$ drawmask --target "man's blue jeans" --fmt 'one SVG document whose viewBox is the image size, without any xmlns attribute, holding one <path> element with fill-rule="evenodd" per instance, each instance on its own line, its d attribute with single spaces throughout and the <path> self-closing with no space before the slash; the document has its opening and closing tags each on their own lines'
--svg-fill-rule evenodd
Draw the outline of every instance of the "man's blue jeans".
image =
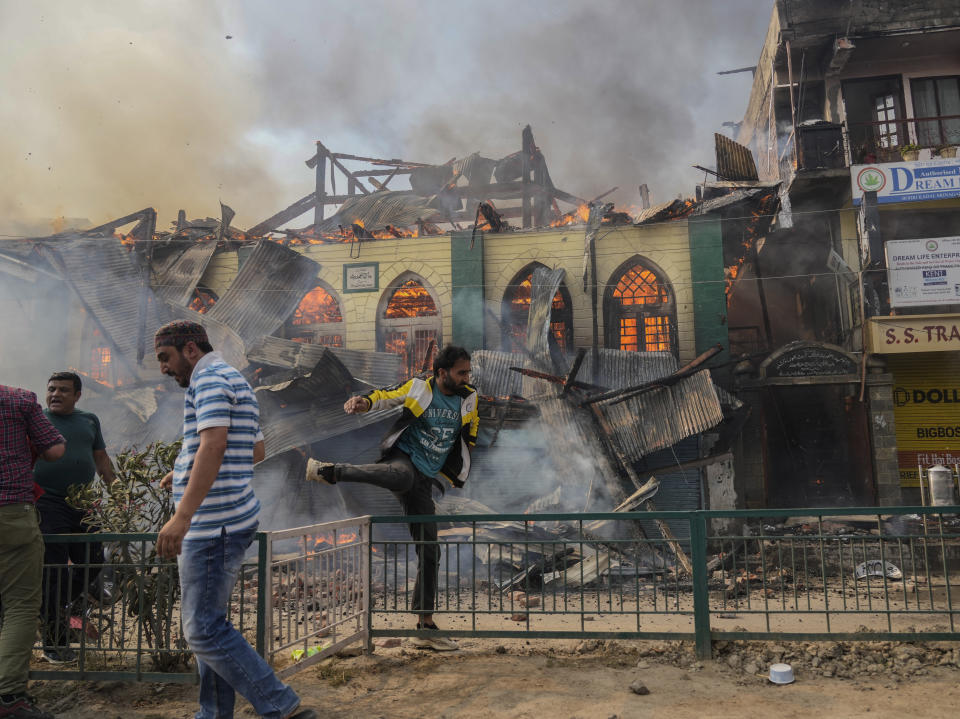
<svg viewBox="0 0 960 719">
<path fill-rule="evenodd" d="M 224 530 L 217 539 L 184 540 L 178 561 L 182 596 L 181 605 L 184 636 L 197 661 L 200 683 L 198 719 L 232 719 L 236 691 L 248 700 L 259 716 L 271 719 L 281 719 L 294 712 L 300 701 L 294 691 L 278 679 L 271 668 L 226 618 L 229 597 L 236 582 L 245 552 L 252 542 L 257 528 L 228 534 Z"/>
</svg>

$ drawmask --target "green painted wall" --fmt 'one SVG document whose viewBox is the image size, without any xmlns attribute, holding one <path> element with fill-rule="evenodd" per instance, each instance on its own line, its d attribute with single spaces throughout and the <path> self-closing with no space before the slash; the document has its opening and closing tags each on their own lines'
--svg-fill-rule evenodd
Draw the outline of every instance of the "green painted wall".
<svg viewBox="0 0 960 719">
<path fill-rule="evenodd" d="M 452 333 L 452 343 L 464 347 L 469 351 L 484 348 L 484 291 L 483 233 L 478 231 L 473 239 L 471 231 L 456 231 L 451 236 Z"/>
<path fill-rule="evenodd" d="M 693 284 L 693 293 L 695 340 L 696 353 L 700 354 L 718 343 L 722 345 L 725 351 L 720 357 L 728 357 L 727 307 L 724 276 L 721 222 L 719 216 L 707 216 L 689 218 L 688 228 L 691 264 L 691 280 Z"/>
</svg>

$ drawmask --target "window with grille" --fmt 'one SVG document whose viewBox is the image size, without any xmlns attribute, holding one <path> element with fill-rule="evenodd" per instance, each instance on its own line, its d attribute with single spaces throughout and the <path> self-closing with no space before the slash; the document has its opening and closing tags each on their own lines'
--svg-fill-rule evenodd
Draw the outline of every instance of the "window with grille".
<svg viewBox="0 0 960 719">
<path fill-rule="evenodd" d="M 677 351 L 675 305 L 672 291 L 662 273 L 653 265 L 644 260 L 635 259 L 622 266 L 613 276 L 605 293 L 606 347 L 629 351 Z"/>
<path fill-rule="evenodd" d="M 888 148 L 896 147 L 900 144 L 897 129 L 896 97 L 891 93 L 874 97 L 874 118 L 880 124 L 876 124 L 877 143 L 879 147 Z"/>
<path fill-rule="evenodd" d="M 544 265 L 533 263 L 517 273 L 508 285 L 503 297 L 501 316 L 501 347 L 508 352 L 523 352 L 526 346 L 528 323 L 532 289 L 532 276 L 535 269 Z M 551 313 L 550 330 L 561 351 L 565 352 L 572 347 L 573 326 L 572 317 L 572 305 L 569 292 L 562 282 L 553 299 Z"/>
<path fill-rule="evenodd" d="M 283 337 L 298 342 L 336 347 L 344 347 L 345 326 L 343 320 L 340 302 L 330 289 L 325 284 L 319 284 L 306 294 L 283 327 Z"/>
<path fill-rule="evenodd" d="M 387 289 L 382 298 L 377 317 L 377 338 L 378 350 L 399 355 L 401 361 L 400 380 L 408 379 L 424 370 L 431 372 L 433 353 L 442 346 L 442 325 L 438 305 L 431 291 L 420 278 L 409 273 L 400 278 Z"/>
</svg>

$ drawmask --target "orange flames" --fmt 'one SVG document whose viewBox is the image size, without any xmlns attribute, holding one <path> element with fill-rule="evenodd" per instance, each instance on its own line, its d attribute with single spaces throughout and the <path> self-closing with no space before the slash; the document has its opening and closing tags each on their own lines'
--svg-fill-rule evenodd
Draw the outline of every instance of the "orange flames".
<svg viewBox="0 0 960 719">
<path fill-rule="evenodd" d="M 304 296 L 294 313 L 291 323 L 295 325 L 307 325 L 343 322 L 342 315 L 337 299 L 321 286 L 317 286 Z"/>
<path fill-rule="evenodd" d="M 741 253 L 736 263 L 725 268 L 725 292 L 728 302 L 738 277 L 742 274 L 743 266 L 754 248 L 755 244 L 760 238 L 762 219 L 770 214 L 776 201 L 776 194 L 772 192 L 760 199 L 758 207 L 751 211 L 751 215 L 745 227 L 743 239 L 741 243 Z"/>
<path fill-rule="evenodd" d="M 194 291 L 194 295 L 189 305 L 189 308 L 201 314 L 206 313 L 217 301 L 215 297 L 212 293 L 196 288 Z"/>
</svg>

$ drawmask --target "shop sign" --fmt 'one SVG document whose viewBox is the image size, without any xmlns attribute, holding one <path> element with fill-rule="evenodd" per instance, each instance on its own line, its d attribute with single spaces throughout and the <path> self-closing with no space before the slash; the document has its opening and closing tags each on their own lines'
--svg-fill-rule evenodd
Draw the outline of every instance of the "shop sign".
<svg viewBox="0 0 960 719">
<path fill-rule="evenodd" d="M 925 468 L 938 464 L 949 466 L 960 464 L 960 380 L 955 363 L 945 356 L 932 355 L 927 357 L 906 357 L 890 358 L 890 369 L 894 378 L 893 396 L 899 472 L 902 486 L 918 486 L 918 465 Z"/>
<path fill-rule="evenodd" d="M 891 307 L 947 305 L 960 303 L 960 237 L 933 238 L 886 241 L 885 246 Z"/>
<path fill-rule="evenodd" d="M 936 315 L 906 315 L 875 317 L 868 319 L 870 352 L 878 354 L 894 354 L 928 352 L 947 352 L 960 350 L 960 314 L 938 314 Z"/>
<path fill-rule="evenodd" d="M 865 191 L 876 191 L 878 204 L 901 202 L 922 201 L 956 198 L 960 196 L 960 158 L 939 158 L 935 160 L 886 163 L 871 165 L 851 165 L 851 179 L 854 205 L 860 205 Z"/>
</svg>

